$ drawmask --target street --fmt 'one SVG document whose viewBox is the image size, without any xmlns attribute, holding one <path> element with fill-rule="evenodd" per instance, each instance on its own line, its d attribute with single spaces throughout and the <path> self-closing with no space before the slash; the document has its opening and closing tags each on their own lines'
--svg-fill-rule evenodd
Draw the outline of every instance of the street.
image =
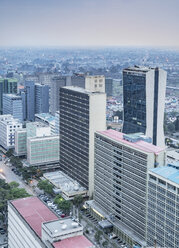
<svg viewBox="0 0 179 248">
<path fill-rule="evenodd" d="M 4 161 L 0 161 L 0 171 L 1 169 L 4 171 L 0 172 L 0 178 L 5 180 L 8 184 L 9 183 L 13 181 L 15 181 L 19 183 L 19 187 L 21 188 L 25 188 L 28 193 L 35 196 L 36 195 L 30 187 L 24 183 L 22 179 L 14 173 L 11 169 L 12 167 L 7 166 L 9 165 L 4 164 Z"/>
</svg>

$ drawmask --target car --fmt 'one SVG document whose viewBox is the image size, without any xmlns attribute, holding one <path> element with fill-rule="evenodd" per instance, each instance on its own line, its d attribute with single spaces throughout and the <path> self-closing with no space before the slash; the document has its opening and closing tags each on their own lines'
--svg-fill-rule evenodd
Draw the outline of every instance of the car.
<svg viewBox="0 0 179 248">
<path fill-rule="evenodd" d="M 65 214 L 61 214 L 61 218 L 64 218 L 66 215 Z"/>
</svg>

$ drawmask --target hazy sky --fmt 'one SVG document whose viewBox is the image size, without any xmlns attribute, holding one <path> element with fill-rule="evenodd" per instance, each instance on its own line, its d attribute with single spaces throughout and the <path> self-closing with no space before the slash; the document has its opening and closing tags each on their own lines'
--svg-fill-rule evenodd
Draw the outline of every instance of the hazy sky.
<svg viewBox="0 0 179 248">
<path fill-rule="evenodd" d="M 179 46 L 179 0 L 0 0 L 0 46 L 110 46 L 114 45 L 141 46 Z"/>
</svg>

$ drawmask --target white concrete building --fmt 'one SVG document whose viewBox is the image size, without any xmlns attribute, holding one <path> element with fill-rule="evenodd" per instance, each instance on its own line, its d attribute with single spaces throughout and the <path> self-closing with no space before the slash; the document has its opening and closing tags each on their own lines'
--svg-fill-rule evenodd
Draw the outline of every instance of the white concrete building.
<svg viewBox="0 0 179 248">
<path fill-rule="evenodd" d="M 19 120 L 15 119 L 10 115 L 0 116 L 0 145 L 6 149 L 14 148 L 15 142 L 15 131 L 22 128 L 22 124 Z"/>
<path fill-rule="evenodd" d="M 10 201 L 8 204 L 8 247 L 11 248 L 62 248 L 66 247 L 77 248 L 96 248 L 83 234 L 83 228 L 80 223 L 75 221 L 70 218 L 59 219 L 43 202 L 36 197 L 29 197 Z"/>
<path fill-rule="evenodd" d="M 113 231 L 120 239 L 131 247 L 135 244 L 145 247 L 146 245 L 146 231 L 147 199 L 147 189 L 148 187 L 147 182 L 148 175 L 147 173 L 148 169 L 165 165 L 165 149 L 156 146 L 147 142 L 149 138 L 139 135 L 141 134 L 127 135 L 110 129 L 106 131 L 98 131 L 95 135 L 95 171 L 94 175 L 95 180 L 94 201 L 88 204 L 94 216 L 95 216 L 99 219 L 108 219 L 113 225 Z"/>
<path fill-rule="evenodd" d="M 55 136 L 47 136 L 37 137 L 39 136 L 33 137 L 27 137 L 27 163 L 30 165 L 42 165 L 52 163 L 59 163 L 59 136 L 57 135 Z"/>
<path fill-rule="evenodd" d="M 96 75 L 98 76 L 86 76 L 85 79 L 85 88 L 87 91 L 94 92 L 98 92 L 105 93 L 105 77 L 101 75 L 100 76 Z"/>
</svg>

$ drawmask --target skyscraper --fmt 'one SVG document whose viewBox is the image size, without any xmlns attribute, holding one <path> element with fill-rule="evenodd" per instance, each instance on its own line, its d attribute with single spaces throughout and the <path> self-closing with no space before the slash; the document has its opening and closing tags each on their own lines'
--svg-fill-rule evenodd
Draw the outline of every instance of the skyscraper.
<svg viewBox="0 0 179 248">
<path fill-rule="evenodd" d="M 48 113 L 49 109 L 49 86 L 47 85 L 34 84 L 34 82 L 30 81 L 26 81 L 25 83 L 25 87 L 20 92 L 22 98 L 23 106 L 23 119 L 25 120 L 34 121 L 35 119 L 35 113 Z"/>
<path fill-rule="evenodd" d="M 5 79 L 0 79 L 0 114 L 2 114 L 3 110 L 3 94 L 16 94 L 17 92 L 17 81 L 16 79 L 4 78 Z"/>
<path fill-rule="evenodd" d="M 89 190 L 89 194 L 92 195 L 94 186 L 94 132 L 97 130 L 106 130 L 106 95 L 103 90 L 103 92 L 95 91 L 95 89 L 102 88 L 101 86 L 100 78 L 94 78 L 93 83 L 91 77 L 91 82 L 94 86 L 92 91 L 86 90 L 82 88 L 73 86 L 69 87 L 62 87 L 60 90 L 60 166 L 61 170 L 77 181 L 83 186 Z"/>
<path fill-rule="evenodd" d="M 123 70 L 123 93 L 124 115 L 123 132 L 127 134 L 131 133 L 142 132 L 147 136 L 152 138 L 152 144 L 163 147 L 165 146 L 164 139 L 164 132 L 163 128 L 164 114 L 165 100 L 166 78 L 167 73 L 163 70 L 158 68 L 150 68 L 134 66 Z"/>
<path fill-rule="evenodd" d="M 50 86 L 46 85 L 35 84 L 35 113 L 48 113 L 49 111 L 49 87 Z"/>
<path fill-rule="evenodd" d="M 35 119 L 35 85 L 33 81 L 26 81 L 25 84 L 25 96 L 23 97 L 24 103 L 23 101 L 23 106 L 25 110 L 23 111 L 25 114 L 25 119 L 30 121 L 34 121 Z"/>
<path fill-rule="evenodd" d="M 22 121 L 23 119 L 22 103 L 22 99 L 21 96 L 19 96 L 12 94 L 3 94 L 3 114 L 10 114 L 14 117 L 13 118 L 20 120 L 18 121 Z"/>
</svg>

